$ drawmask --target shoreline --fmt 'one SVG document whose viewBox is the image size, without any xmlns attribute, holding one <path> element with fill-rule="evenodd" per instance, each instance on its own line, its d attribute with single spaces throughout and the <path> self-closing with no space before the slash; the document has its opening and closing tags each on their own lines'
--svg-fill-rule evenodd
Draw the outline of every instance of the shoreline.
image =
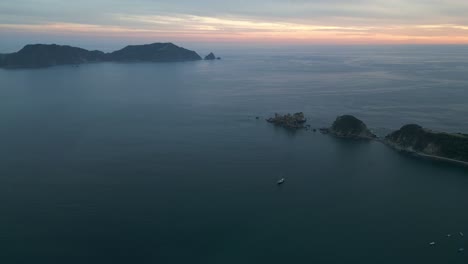
<svg viewBox="0 0 468 264">
<path fill-rule="evenodd" d="M 365 141 L 375 141 L 383 144 L 393 150 L 403 153 L 409 154 L 415 156 L 419 158 L 424 158 L 429 160 L 440 161 L 454 164 L 463 166 L 468 168 L 468 162 L 439 156 L 431 155 L 412 150 L 406 149 L 399 146 L 386 140 L 381 138 L 359 137 L 345 137 L 337 135 L 333 133 L 331 133 L 328 129 L 327 133 L 321 133 L 324 135 L 330 135 L 335 138 L 340 139 L 362 140 Z"/>
<path fill-rule="evenodd" d="M 441 161 L 450 163 L 460 165 L 467 167 L 468 167 L 468 162 L 449 158 L 445 157 L 427 154 L 416 151 L 403 148 L 393 143 L 389 142 L 384 139 L 379 138 L 375 140 L 389 147 L 390 148 L 399 152 L 410 154 L 416 156 L 420 158 L 425 158 L 431 160 Z"/>
</svg>

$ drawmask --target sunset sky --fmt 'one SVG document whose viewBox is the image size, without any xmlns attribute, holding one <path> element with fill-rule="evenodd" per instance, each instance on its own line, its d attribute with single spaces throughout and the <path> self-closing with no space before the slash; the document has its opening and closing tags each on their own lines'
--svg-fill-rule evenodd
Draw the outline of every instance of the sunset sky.
<svg viewBox="0 0 468 264">
<path fill-rule="evenodd" d="M 1 0 L 0 8 L 0 50 L 15 49 L 23 43 L 38 42 L 70 42 L 78 40 L 84 43 L 100 43 L 141 43 L 161 41 L 171 41 L 180 43 L 275 44 L 468 44 L 468 1 L 464 0 L 291 0 L 244 0 L 230 1 L 208 0 L 174 0 L 170 1 L 150 0 L 86 0 L 74 1 L 52 0 Z"/>
</svg>

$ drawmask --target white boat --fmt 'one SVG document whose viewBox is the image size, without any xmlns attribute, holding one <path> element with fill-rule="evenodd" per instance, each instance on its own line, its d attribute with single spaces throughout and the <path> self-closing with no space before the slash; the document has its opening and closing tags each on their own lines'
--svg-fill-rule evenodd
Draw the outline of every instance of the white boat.
<svg viewBox="0 0 468 264">
<path fill-rule="evenodd" d="M 437 243 L 434 242 L 430 242 L 429 245 L 433 246 Z"/>
<path fill-rule="evenodd" d="M 461 232 L 459 232 L 460 236 L 464 237 L 463 236 L 465 235 Z"/>
<path fill-rule="evenodd" d="M 284 183 L 286 181 L 284 180 L 286 179 L 282 178 L 276 182 L 278 183 L 276 184 L 280 185 Z"/>
</svg>

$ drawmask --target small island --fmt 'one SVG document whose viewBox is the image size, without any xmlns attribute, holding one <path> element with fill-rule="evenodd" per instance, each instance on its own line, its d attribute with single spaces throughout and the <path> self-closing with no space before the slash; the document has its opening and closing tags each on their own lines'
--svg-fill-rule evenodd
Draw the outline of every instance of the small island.
<svg viewBox="0 0 468 264">
<path fill-rule="evenodd" d="M 275 112 L 275 116 L 271 118 L 268 118 L 266 121 L 275 125 L 291 129 L 298 129 L 305 128 L 304 123 L 306 122 L 306 118 L 302 112 L 298 112 L 298 113 L 281 115 Z"/>
<path fill-rule="evenodd" d="M 357 118 L 351 115 L 344 115 L 342 116 L 338 116 L 330 128 L 323 128 L 319 130 L 323 133 L 330 134 L 341 138 L 360 139 L 375 139 L 377 136 L 370 131 L 367 127 L 365 123 Z"/>
<path fill-rule="evenodd" d="M 386 136 L 384 140 L 384 143 L 398 150 L 413 153 L 422 156 L 444 160 L 455 161 L 468 165 L 468 134 L 454 134 L 432 131 L 415 124 L 410 124 L 404 126 L 400 129 Z"/>
<path fill-rule="evenodd" d="M 210 54 L 204 57 L 204 60 L 215 60 L 216 59 L 216 55 L 215 57 L 214 53 L 211 52 Z"/>
<path fill-rule="evenodd" d="M 37 68 L 61 65 L 80 64 L 98 62 L 172 62 L 195 61 L 203 59 L 195 52 L 178 46 L 172 43 L 152 43 L 154 44 L 128 46 L 120 50 L 109 53 L 105 53 L 101 51 L 90 51 L 85 49 L 69 46 L 65 46 L 53 44 L 49 45 L 41 44 L 27 45 L 19 51 L 14 53 L 0 55 L 0 68 Z"/>
</svg>

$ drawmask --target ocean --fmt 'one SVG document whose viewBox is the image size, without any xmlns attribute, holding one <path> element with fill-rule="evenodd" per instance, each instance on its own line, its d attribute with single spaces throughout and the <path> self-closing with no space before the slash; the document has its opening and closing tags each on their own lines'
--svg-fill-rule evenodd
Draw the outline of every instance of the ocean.
<svg viewBox="0 0 468 264">
<path fill-rule="evenodd" d="M 6 263 L 298 263 L 467 263 L 468 252 L 458 252 L 459 248 L 468 248 L 468 169 L 457 165 L 417 158 L 394 151 L 380 143 L 338 139 L 309 130 L 291 131 L 275 127 L 264 121 L 275 113 L 304 112 L 312 128 L 328 127 L 338 115 L 352 114 L 364 121 L 373 131 L 382 136 L 411 122 L 434 130 L 468 133 L 468 46 L 319 46 L 295 48 L 231 49 L 215 51 L 223 60 L 179 63 L 105 63 L 22 70 L 0 70 L 0 262 Z M 287 179 L 282 186 L 275 185 L 279 178 Z"/>
</svg>

